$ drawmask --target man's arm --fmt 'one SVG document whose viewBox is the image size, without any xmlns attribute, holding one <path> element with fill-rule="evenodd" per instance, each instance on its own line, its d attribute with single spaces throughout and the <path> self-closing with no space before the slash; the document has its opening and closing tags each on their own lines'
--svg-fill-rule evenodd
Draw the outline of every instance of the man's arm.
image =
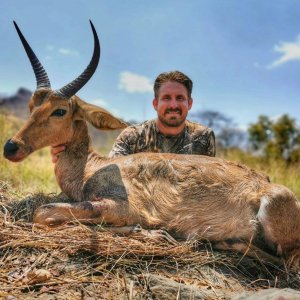
<svg viewBox="0 0 300 300">
<path fill-rule="evenodd" d="M 111 158 L 133 154 L 135 153 L 136 146 L 138 138 L 138 134 L 136 129 L 134 126 L 130 126 L 123 130 L 119 136 L 117 138 L 109 154 L 108 155 L 109 158 Z"/>
<path fill-rule="evenodd" d="M 212 156 L 213 158 L 216 154 L 215 135 L 213 131 L 213 130 L 200 124 L 198 124 L 196 128 L 192 134 L 192 149 L 191 154 L 200 155 Z M 196 127 L 195 123 L 192 124 Z"/>
</svg>

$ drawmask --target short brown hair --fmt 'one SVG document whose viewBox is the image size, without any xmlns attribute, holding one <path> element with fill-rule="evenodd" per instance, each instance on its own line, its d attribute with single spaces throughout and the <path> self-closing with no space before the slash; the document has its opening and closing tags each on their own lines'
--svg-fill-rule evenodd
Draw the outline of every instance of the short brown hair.
<svg viewBox="0 0 300 300">
<path fill-rule="evenodd" d="M 183 73 L 179 71 L 169 71 L 171 72 L 166 72 L 159 74 L 155 81 L 154 86 L 154 92 L 155 98 L 157 98 L 160 87 L 165 83 L 169 81 L 174 81 L 182 84 L 186 87 L 188 94 L 190 98 L 192 93 L 193 84 L 192 80 L 186 75 Z"/>
</svg>

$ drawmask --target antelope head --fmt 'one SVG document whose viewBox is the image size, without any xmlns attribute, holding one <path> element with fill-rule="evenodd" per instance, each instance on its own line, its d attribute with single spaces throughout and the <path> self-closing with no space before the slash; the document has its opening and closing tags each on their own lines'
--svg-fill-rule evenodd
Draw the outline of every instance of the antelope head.
<svg viewBox="0 0 300 300">
<path fill-rule="evenodd" d="M 90 22 L 94 39 L 94 49 L 92 58 L 86 69 L 73 81 L 58 90 L 52 90 L 48 76 L 42 65 L 24 37 L 16 23 L 14 22 L 15 27 L 29 59 L 36 77 L 37 87 L 29 102 L 30 116 L 28 120 L 25 124 L 15 136 L 7 141 L 4 147 L 4 156 L 11 161 L 18 162 L 25 158 L 34 151 L 47 146 L 62 144 L 67 144 L 71 139 L 78 124 L 83 121 L 88 121 L 94 126 L 99 129 L 117 129 L 126 127 L 126 124 L 113 116 L 105 110 L 94 105 L 89 104 L 78 98 L 75 94 L 87 83 L 94 73 L 97 67 L 100 56 L 100 46 L 98 37 L 95 29 L 91 21 Z"/>
</svg>

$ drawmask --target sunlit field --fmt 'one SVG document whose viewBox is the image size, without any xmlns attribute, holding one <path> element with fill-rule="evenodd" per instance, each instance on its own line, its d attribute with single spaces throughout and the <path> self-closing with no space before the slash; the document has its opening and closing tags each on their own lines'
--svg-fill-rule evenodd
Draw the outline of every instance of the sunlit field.
<svg viewBox="0 0 300 300">
<path fill-rule="evenodd" d="M 224 158 L 228 160 L 233 161 L 239 162 L 248 166 L 255 170 L 259 171 L 269 176 L 270 180 L 272 182 L 284 185 L 291 189 L 297 196 L 298 199 L 300 199 L 300 163 L 294 164 L 287 164 L 282 160 L 267 160 L 263 158 L 253 156 L 237 149 L 238 150 L 231 150 L 224 154 Z"/>
<path fill-rule="evenodd" d="M 22 197 L 30 193 L 42 192 L 49 193 L 56 193 L 60 191 L 58 186 L 56 183 L 52 164 L 49 149 L 42 149 L 31 155 L 26 159 L 19 163 L 13 163 L 7 160 L 1 155 L 0 158 L 0 176 L 1 184 L 0 188 L 5 189 L 10 193 L 18 197 Z M 0 130 L 1 134 L 0 139 L 1 153 L 3 153 L 3 147 L 6 141 L 16 133 L 20 128 L 23 122 L 14 117 L 0 113 Z"/>
<path fill-rule="evenodd" d="M 50 148 L 45 148 L 34 153 L 20 163 L 13 163 L 5 159 L 1 154 L 0 161 L 0 181 L 7 187 L 9 187 L 9 191 L 17 196 L 23 197 L 26 194 L 39 192 L 50 193 L 57 193 L 61 191 L 56 183 L 54 172 L 54 166 L 51 161 L 50 152 Z M 300 168 L 300 164 L 288 165 L 283 161 L 266 161 L 265 159 L 251 155 L 239 150 L 231 150 L 217 156 L 223 156 L 225 159 L 242 163 L 258 171 L 260 171 L 268 175 L 272 182 L 280 183 L 290 188 L 297 196 L 300 200 L 300 178 L 299 174 Z M 0 116 L 0 142 L 1 150 L 7 140 L 15 134 L 22 125 L 22 121 L 14 117 L 2 113 Z M 97 149 L 103 154 L 106 155 L 111 147 L 114 139 L 107 139 L 105 145 L 97 145 Z"/>
</svg>

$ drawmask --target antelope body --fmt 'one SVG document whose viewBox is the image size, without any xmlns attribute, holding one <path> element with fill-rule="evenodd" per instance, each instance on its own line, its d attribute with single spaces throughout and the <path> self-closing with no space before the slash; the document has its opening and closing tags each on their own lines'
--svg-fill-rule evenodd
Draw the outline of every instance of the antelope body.
<svg viewBox="0 0 300 300">
<path fill-rule="evenodd" d="M 270 183 L 267 177 L 244 166 L 217 158 L 195 155 L 186 155 L 142 153 L 110 159 L 101 156 L 93 151 L 87 128 L 87 122 L 100 129 L 108 130 L 126 127 L 126 124 L 103 109 L 87 103 L 78 98 L 75 94 L 91 77 L 96 69 L 100 54 L 99 42 L 92 24 L 95 46 L 92 59 L 88 67 L 76 80 L 59 90 L 53 91 L 46 73 L 20 31 L 16 25 L 18 32 L 33 67 L 37 81 L 37 88 L 29 103 L 31 114 L 29 119 L 22 129 L 5 144 L 4 151 L 5 157 L 12 161 L 20 161 L 36 150 L 50 145 L 65 144 L 67 149 L 60 156 L 55 166 L 55 174 L 62 191 L 76 202 L 42 205 L 35 213 L 34 222 L 50 225 L 55 225 L 75 219 L 85 223 L 102 223 L 120 226 L 139 224 L 144 227 L 165 229 L 182 238 L 194 238 L 208 240 L 215 243 L 221 248 L 230 248 L 240 251 L 247 248 L 240 246 L 255 242 L 262 243 L 266 247 L 283 256 L 291 264 L 300 267 L 300 204 L 292 192 L 283 186 Z"/>
</svg>

